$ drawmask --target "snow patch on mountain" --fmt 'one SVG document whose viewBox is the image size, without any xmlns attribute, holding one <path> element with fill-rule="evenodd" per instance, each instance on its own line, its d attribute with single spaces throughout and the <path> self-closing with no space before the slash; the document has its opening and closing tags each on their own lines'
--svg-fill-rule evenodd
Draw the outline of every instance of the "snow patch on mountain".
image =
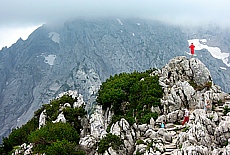
<svg viewBox="0 0 230 155">
<path fill-rule="evenodd" d="M 211 47 L 205 44 L 208 41 L 205 39 L 191 39 L 193 40 L 188 40 L 189 46 L 192 42 L 195 46 L 195 50 L 198 50 L 207 49 L 211 54 L 214 58 L 221 59 L 223 62 L 224 63 L 229 67 L 230 67 L 230 63 L 228 61 L 228 57 L 230 56 L 229 53 L 225 53 L 220 51 L 222 50 L 218 47 Z"/>
<path fill-rule="evenodd" d="M 46 63 L 47 63 L 52 66 L 54 63 L 56 56 L 57 55 L 50 55 L 46 56 L 44 55 L 45 60 L 43 61 Z"/>
<path fill-rule="evenodd" d="M 59 43 L 60 39 L 60 34 L 56 32 L 50 32 L 49 34 L 49 38 L 53 39 L 51 40 L 54 41 L 55 43 Z"/>
<path fill-rule="evenodd" d="M 220 67 L 220 69 L 226 70 L 228 69 L 224 67 Z"/>
<path fill-rule="evenodd" d="M 117 22 L 118 21 L 120 25 L 124 25 L 123 24 L 119 18 L 117 18 Z"/>
<path fill-rule="evenodd" d="M 207 39 L 201 39 L 199 40 L 205 44 L 207 41 Z"/>
</svg>

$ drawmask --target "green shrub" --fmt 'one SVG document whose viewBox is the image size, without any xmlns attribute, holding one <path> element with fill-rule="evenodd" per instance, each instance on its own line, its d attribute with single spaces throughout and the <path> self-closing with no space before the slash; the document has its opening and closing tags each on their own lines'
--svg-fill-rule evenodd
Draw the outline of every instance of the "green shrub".
<svg viewBox="0 0 230 155">
<path fill-rule="evenodd" d="M 67 122 L 73 125 L 74 127 L 78 132 L 79 133 L 80 133 L 80 129 L 82 128 L 81 124 L 81 120 L 78 119 L 79 115 L 80 117 L 84 117 L 86 114 L 86 112 L 83 107 L 77 108 L 73 108 L 67 107 L 63 109 L 63 113 L 65 117 Z"/>
<path fill-rule="evenodd" d="M 28 143 L 32 141 L 36 141 L 35 137 L 38 139 L 37 144 L 42 146 L 42 143 L 49 145 L 50 145 L 57 140 L 60 140 L 60 137 L 63 132 L 61 129 L 62 128 L 64 131 L 64 127 L 61 127 L 62 125 L 59 125 L 60 133 L 57 133 L 58 136 L 52 135 L 53 139 L 51 141 L 46 137 L 50 137 L 48 130 L 54 130 L 52 129 L 58 130 L 56 124 L 54 124 L 52 128 L 50 124 L 51 121 L 56 119 L 59 113 L 59 109 L 61 105 L 62 106 L 66 103 L 68 103 L 73 107 L 73 103 L 77 100 L 72 98 L 72 96 L 66 95 L 65 95 L 58 99 L 56 99 L 51 101 L 50 104 L 44 104 L 41 108 L 34 112 L 34 117 L 24 125 L 22 127 L 15 129 L 13 129 L 9 136 L 3 138 L 3 143 L 1 147 L 0 148 L 0 154 L 9 154 L 11 150 L 12 150 L 14 146 L 20 145 L 23 143 Z M 80 124 L 80 120 L 78 120 L 78 116 L 83 117 L 86 113 L 84 109 L 84 107 L 77 108 L 70 108 L 68 107 L 63 110 L 65 116 L 67 120 L 67 124 L 63 125 L 71 128 L 68 129 L 73 129 L 73 127 L 69 124 L 73 124 L 76 130 L 72 130 L 75 132 L 74 133 L 76 139 L 74 140 L 77 145 L 77 140 L 79 140 L 79 136 L 76 136 L 77 130 L 80 134 L 80 129 L 82 128 Z M 41 128 L 40 132 L 38 129 L 39 122 L 39 118 L 40 114 L 46 109 L 46 113 L 47 115 L 46 120 L 49 125 L 48 126 L 43 128 Z M 45 146 L 43 148 L 45 151 Z M 30 136 L 30 140 L 28 139 Z M 70 130 L 65 130 L 68 131 Z M 57 138 L 56 140 L 54 139 Z"/>
<path fill-rule="evenodd" d="M 188 131 L 190 127 L 188 126 L 187 126 L 181 130 L 183 131 L 181 132 L 185 132 Z"/>
<path fill-rule="evenodd" d="M 212 111 L 215 111 L 215 107 L 216 108 L 214 104 L 212 106 Z"/>
<path fill-rule="evenodd" d="M 222 103 L 224 102 L 220 99 L 221 100 L 218 100 L 217 104 L 220 105 L 224 104 Z"/>
<path fill-rule="evenodd" d="M 76 142 L 74 143 L 78 144 L 80 138 L 79 135 L 75 129 L 68 123 L 48 123 L 48 124 L 35 131 L 34 131 L 29 135 L 28 140 L 30 143 L 34 143 L 35 145 L 33 148 L 34 152 L 37 153 L 45 153 L 47 150 L 48 146 L 54 145 L 53 144 L 54 142 L 59 141 L 66 140 L 70 142 Z"/>
<path fill-rule="evenodd" d="M 0 143 L 0 154 L 3 155 L 5 154 L 4 148 Z"/>
<path fill-rule="evenodd" d="M 140 72 L 128 73 L 122 73 L 113 77 L 112 76 L 103 83 L 102 84 L 98 92 L 97 102 L 105 109 L 112 106 L 111 110 L 115 113 L 112 119 L 112 123 L 119 120 L 122 117 L 126 119 L 131 125 L 136 121 L 138 123 L 149 123 L 150 118 L 153 117 L 155 120 L 158 116 L 157 112 L 156 114 L 151 112 L 151 107 L 154 106 L 156 107 L 160 105 L 160 99 L 162 98 L 163 94 L 162 88 L 159 84 L 158 80 L 158 76 L 152 76 L 148 75 L 153 71 L 149 70 L 144 72 L 138 73 Z"/>
<path fill-rule="evenodd" d="M 197 84 L 195 83 L 196 82 L 192 80 L 188 82 L 195 90 L 197 88 Z"/>
<path fill-rule="evenodd" d="M 145 144 L 144 141 L 139 139 L 139 140 L 136 141 L 136 145 Z"/>
<path fill-rule="evenodd" d="M 102 138 L 99 143 L 98 146 L 98 153 L 103 153 L 110 147 L 114 148 L 113 149 L 113 150 L 117 150 L 122 146 L 120 145 L 124 145 L 124 143 L 118 136 L 114 135 L 113 135 L 110 133 L 105 136 L 107 137 Z"/>
<path fill-rule="evenodd" d="M 207 118 L 210 119 L 212 121 L 214 117 L 215 116 L 211 116 Z"/>
<path fill-rule="evenodd" d="M 228 144 L 228 140 L 224 142 L 223 145 L 223 146 L 227 146 Z"/>
<path fill-rule="evenodd" d="M 229 111 L 230 113 L 230 108 L 227 107 L 229 106 L 225 106 L 224 108 L 224 112 L 223 112 L 225 116 Z"/>
<path fill-rule="evenodd" d="M 192 80 L 188 82 L 190 83 L 189 84 L 196 90 L 202 90 L 202 87 L 198 85 L 196 84 L 198 83 L 194 83 L 196 82 Z"/>
<path fill-rule="evenodd" d="M 151 150 L 149 149 L 153 147 L 153 142 L 151 142 L 147 144 L 147 146 L 146 150 Z"/>
<path fill-rule="evenodd" d="M 58 141 L 54 142 L 49 146 L 47 146 L 45 153 L 47 155 L 86 155 L 86 153 L 84 151 L 80 150 L 76 150 L 76 143 L 72 143 L 66 140 L 60 140 L 62 141 L 56 140 Z"/>
<path fill-rule="evenodd" d="M 73 97 L 68 95 L 63 95 L 61 98 L 55 99 L 50 102 L 50 104 L 45 104 L 42 106 L 44 110 L 45 109 L 46 109 L 46 113 L 47 115 L 46 120 L 51 122 L 51 121 L 56 119 L 59 114 L 59 109 L 61 105 L 62 107 L 65 103 L 69 103 L 71 106 L 72 108 L 73 106 L 73 102 L 74 104 L 75 99 L 71 98 Z"/>
<path fill-rule="evenodd" d="M 135 118 L 131 116 L 126 116 L 125 118 L 131 126 L 132 125 L 135 123 Z"/>
<path fill-rule="evenodd" d="M 153 118 L 154 118 L 155 121 L 158 117 L 158 113 L 154 112 L 150 112 L 146 114 L 141 118 L 140 123 L 143 124 L 149 124 L 150 123 L 150 119 Z"/>
<path fill-rule="evenodd" d="M 36 117 L 34 117 L 24 125 L 22 127 L 15 129 L 13 129 L 9 136 L 3 138 L 3 144 L 2 151 L 3 149 L 6 154 L 12 150 L 14 146 L 23 144 L 24 143 L 28 143 L 28 139 L 27 139 L 29 134 L 33 131 L 35 131 L 38 127 L 38 117 L 34 116 Z"/>
<path fill-rule="evenodd" d="M 205 87 L 209 90 L 211 88 L 212 84 L 211 80 L 210 82 L 207 82 L 205 83 Z"/>
<path fill-rule="evenodd" d="M 205 88 L 207 88 L 209 90 L 211 87 L 212 86 L 212 82 L 207 82 L 203 85 L 205 86 L 197 85 L 197 83 L 195 81 L 191 80 L 190 79 L 189 84 L 196 90 L 201 90 Z"/>
<path fill-rule="evenodd" d="M 136 151 L 136 155 L 143 155 L 143 153 L 141 153 L 138 151 Z"/>
</svg>

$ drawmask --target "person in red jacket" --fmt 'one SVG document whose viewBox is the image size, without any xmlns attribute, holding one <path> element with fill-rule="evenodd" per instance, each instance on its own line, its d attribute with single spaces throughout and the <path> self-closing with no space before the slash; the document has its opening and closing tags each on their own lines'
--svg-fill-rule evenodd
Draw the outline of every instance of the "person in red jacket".
<svg viewBox="0 0 230 155">
<path fill-rule="evenodd" d="M 195 53 L 195 49 L 194 51 L 195 47 L 192 42 L 191 45 L 188 47 L 192 50 L 191 51 L 192 58 Z"/>
<path fill-rule="evenodd" d="M 185 109 L 184 115 L 184 119 L 182 123 L 182 127 L 185 123 L 186 121 L 188 124 L 189 120 L 189 114 L 190 116 L 189 108 L 187 109 Z"/>
</svg>

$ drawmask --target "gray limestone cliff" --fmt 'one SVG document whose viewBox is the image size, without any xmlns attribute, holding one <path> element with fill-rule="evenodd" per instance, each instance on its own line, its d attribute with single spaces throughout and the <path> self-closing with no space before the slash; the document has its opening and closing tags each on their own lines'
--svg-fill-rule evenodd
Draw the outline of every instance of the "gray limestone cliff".
<svg viewBox="0 0 230 155">
<path fill-rule="evenodd" d="M 160 115 L 155 122 L 152 118 L 149 124 L 143 124 L 139 125 L 135 124 L 131 125 L 124 119 L 112 124 L 109 132 L 120 137 L 124 141 L 124 145 L 120 150 L 115 150 L 110 147 L 104 154 L 132 154 L 161 155 L 159 154 L 168 155 L 186 155 L 199 154 L 203 155 L 216 154 L 221 154 L 228 155 L 230 152 L 230 130 L 229 126 L 230 120 L 230 113 L 224 114 L 223 106 L 230 108 L 230 96 L 222 91 L 221 91 L 219 86 L 215 85 L 209 71 L 203 63 L 198 58 L 175 57 L 169 61 L 169 63 L 161 69 L 154 71 L 151 75 L 158 75 L 160 84 L 163 86 L 164 94 L 161 103 L 161 109 L 152 108 L 152 112 L 157 111 Z M 106 130 L 113 114 L 110 110 L 102 111 L 100 106 L 96 106 L 95 114 L 91 116 L 91 126 L 103 126 L 103 129 Z M 93 146 L 101 139 L 106 136 L 107 133 L 94 130 L 91 130 L 91 133 L 81 138 L 80 144 L 90 151 L 91 154 L 97 154 L 97 152 L 92 150 Z M 184 115 L 184 109 L 189 107 L 190 115 L 190 119 L 188 123 L 183 126 L 181 125 Z M 210 107 L 207 111 L 203 108 L 207 99 L 210 103 Z M 166 122 L 166 128 L 160 128 L 160 124 L 164 121 Z M 193 85 L 195 83 L 198 85 Z"/>
</svg>

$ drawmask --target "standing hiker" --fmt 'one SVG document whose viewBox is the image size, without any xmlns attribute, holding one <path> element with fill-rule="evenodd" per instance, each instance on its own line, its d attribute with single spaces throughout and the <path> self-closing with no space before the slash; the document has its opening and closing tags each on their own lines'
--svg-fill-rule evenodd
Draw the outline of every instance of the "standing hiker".
<svg viewBox="0 0 230 155">
<path fill-rule="evenodd" d="M 189 108 L 184 110 L 186 111 L 183 113 L 185 113 L 183 123 L 182 121 L 182 125 L 184 125 L 186 121 L 188 124 L 189 120 L 189 116 L 190 112 L 189 113 Z"/>
<path fill-rule="evenodd" d="M 165 128 L 165 122 L 164 120 L 161 124 L 161 128 Z"/>
<path fill-rule="evenodd" d="M 205 100 L 204 109 L 205 113 L 207 113 L 207 111 L 210 107 L 210 101 L 209 100 Z"/>
<path fill-rule="evenodd" d="M 193 56 L 191 56 L 192 58 L 195 53 L 195 47 L 192 42 L 191 45 L 189 47 L 191 51 L 191 55 Z"/>
</svg>

